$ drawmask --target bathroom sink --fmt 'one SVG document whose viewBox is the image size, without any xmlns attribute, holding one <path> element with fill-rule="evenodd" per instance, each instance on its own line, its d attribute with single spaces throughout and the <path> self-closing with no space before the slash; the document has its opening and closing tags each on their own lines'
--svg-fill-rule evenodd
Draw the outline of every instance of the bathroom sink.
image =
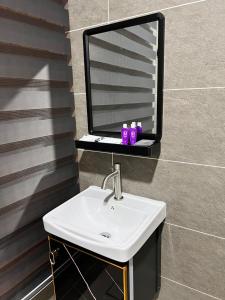
<svg viewBox="0 0 225 300">
<path fill-rule="evenodd" d="M 56 208 L 43 217 L 44 227 L 47 232 L 84 248 L 114 260 L 122 262 L 130 260 L 138 251 L 165 218 L 166 216 L 166 203 L 150 199 L 129 194 L 123 193 L 123 199 L 119 201 L 114 199 L 111 189 L 104 190 L 95 186 L 90 186 L 89 188 L 69 200 Z"/>
</svg>

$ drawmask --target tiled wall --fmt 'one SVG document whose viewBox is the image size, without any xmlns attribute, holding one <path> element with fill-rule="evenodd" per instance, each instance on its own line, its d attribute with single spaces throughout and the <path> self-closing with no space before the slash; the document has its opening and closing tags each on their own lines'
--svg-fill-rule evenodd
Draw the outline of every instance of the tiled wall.
<svg viewBox="0 0 225 300">
<path fill-rule="evenodd" d="M 161 11 L 166 17 L 164 117 L 164 128 L 161 154 L 158 160 L 90 152 L 79 151 L 80 173 L 80 182 L 82 190 L 90 185 L 100 185 L 104 176 L 111 170 L 112 161 L 120 161 L 122 165 L 123 187 L 124 191 L 165 201 L 168 205 L 168 215 L 163 233 L 162 262 L 162 288 L 158 300 L 198 300 L 225 299 L 225 80 L 225 0 L 166 0 L 70 0 L 69 3 L 73 65 L 77 130 L 77 138 L 87 132 L 82 45 L 82 30 L 87 27 L 154 11 Z"/>
</svg>

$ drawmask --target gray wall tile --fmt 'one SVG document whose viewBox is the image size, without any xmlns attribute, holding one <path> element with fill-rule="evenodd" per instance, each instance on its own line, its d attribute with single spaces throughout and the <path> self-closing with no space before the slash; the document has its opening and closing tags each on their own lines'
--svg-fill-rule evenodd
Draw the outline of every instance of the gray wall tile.
<svg viewBox="0 0 225 300">
<path fill-rule="evenodd" d="M 161 158 L 184 161 L 223 166 L 225 166 L 225 119 L 224 115 L 225 109 L 225 89 L 218 90 L 168 91 L 164 94 L 164 120 L 162 144 Z"/>
<path fill-rule="evenodd" d="M 184 284 L 201 291 L 219 298 L 224 299 L 225 293 L 225 239 L 220 239 L 176 227 L 166 225 L 163 230 L 162 265 L 162 275 L 166 277 Z"/>
<path fill-rule="evenodd" d="M 77 139 L 81 138 L 84 134 L 88 134 L 87 116 L 86 101 L 86 96 L 85 94 L 83 95 L 75 95 L 75 106 L 76 124 L 76 137 Z"/>
<path fill-rule="evenodd" d="M 116 0 L 110 0 L 110 19 L 115 20 L 153 11 L 162 11 L 166 18 L 166 43 L 165 47 L 166 52 L 165 61 L 165 87 L 170 88 L 196 87 L 203 86 L 217 86 L 224 85 L 225 67 L 225 54 L 223 45 L 225 41 L 225 33 L 223 29 L 225 25 L 225 11 L 221 8 L 224 4 L 223 0 L 209 0 L 201 3 L 197 3 L 163 11 L 163 9 L 187 3 L 192 1 L 159 1 L 151 1 L 143 0 L 134 2 L 131 0 L 122 1 Z M 217 17 L 212 22 L 208 22 L 212 15 Z"/>
<path fill-rule="evenodd" d="M 168 1 L 160 0 L 140 0 L 136 1 L 130 0 L 122 0 L 124 1 L 116 0 L 110 0 L 110 20 L 114 20 L 124 18 L 130 17 L 135 15 L 147 13 L 153 11 L 158 11 L 164 8 L 166 8 L 177 5 L 180 5 L 188 2 L 188 0 L 166 0 Z"/>
<path fill-rule="evenodd" d="M 210 300 L 215 299 L 211 297 L 200 293 L 191 289 L 162 278 L 161 283 L 161 288 L 159 296 L 156 300 Z"/>
<path fill-rule="evenodd" d="M 93 152 L 89 151 L 85 151 L 79 150 L 78 153 L 79 170 L 80 186 L 81 191 L 87 188 L 91 185 L 101 186 L 103 181 L 104 177 L 112 171 L 112 155 L 107 153 Z M 112 184 L 108 184 L 108 188 L 112 188 Z"/>
<path fill-rule="evenodd" d="M 143 158 L 138 158 L 114 155 L 114 161 L 121 162 L 122 168 L 123 191 L 130 193 L 159 200 L 166 201 L 167 205 L 167 222 L 202 231 L 208 233 L 220 236 L 225 238 L 225 228 L 224 224 L 225 206 L 225 169 L 221 169 L 201 166 L 174 163 Z"/>
<path fill-rule="evenodd" d="M 79 28 L 96 24 L 107 21 L 108 15 L 108 1 L 104 0 L 69 0 L 69 7 L 68 5 L 70 16 L 70 29 L 73 30 Z"/>
<path fill-rule="evenodd" d="M 225 12 L 223 0 L 208 0 L 208 1 L 193 5 L 185 6 L 178 9 L 169 10 L 164 12 L 166 19 L 166 40 L 165 71 L 165 88 L 207 87 L 212 86 L 224 86 L 225 68 L 225 53 L 224 49 L 225 39 Z"/>
<path fill-rule="evenodd" d="M 83 39 L 82 37 L 83 31 L 81 30 L 73 32 L 72 31 L 69 35 L 71 43 L 71 59 L 73 74 L 73 88 L 74 92 L 79 93 L 85 92 L 85 86 L 84 71 L 84 67 L 83 46 Z"/>
</svg>

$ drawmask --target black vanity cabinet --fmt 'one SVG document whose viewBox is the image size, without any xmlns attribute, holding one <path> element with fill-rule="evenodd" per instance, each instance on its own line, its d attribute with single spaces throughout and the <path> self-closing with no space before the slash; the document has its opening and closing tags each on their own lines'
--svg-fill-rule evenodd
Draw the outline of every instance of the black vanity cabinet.
<svg viewBox="0 0 225 300">
<path fill-rule="evenodd" d="M 66 300 L 91 300 L 95 299 L 100 300 L 128 300 L 128 263 L 123 263 L 115 262 L 97 255 L 73 245 L 67 242 L 51 236 L 49 237 L 50 253 L 49 252 L 54 282 L 55 296 L 57 300 L 65 299 Z M 70 255 L 66 252 L 69 251 Z"/>
<path fill-rule="evenodd" d="M 52 235 L 49 236 L 49 256 L 52 268 L 52 272 L 54 284 L 54 292 L 56 300 L 91 300 L 95 299 L 100 300 L 150 300 L 154 298 L 160 287 L 160 273 L 161 225 L 132 259 L 125 263 L 114 261 L 84 249 Z"/>
</svg>

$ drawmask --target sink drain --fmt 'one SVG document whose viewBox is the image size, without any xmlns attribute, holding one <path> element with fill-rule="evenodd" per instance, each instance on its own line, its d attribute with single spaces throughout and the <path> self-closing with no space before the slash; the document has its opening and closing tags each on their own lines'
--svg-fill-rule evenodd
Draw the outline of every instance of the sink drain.
<svg viewBox="0 0 225 300">
<path fill-rule="evenodd" d="M 111 234 L 107 232 L 103 232 L 99 234 L 104 237 L 109 239 L 110 237 L 111 239 Z"/>
</svg>

